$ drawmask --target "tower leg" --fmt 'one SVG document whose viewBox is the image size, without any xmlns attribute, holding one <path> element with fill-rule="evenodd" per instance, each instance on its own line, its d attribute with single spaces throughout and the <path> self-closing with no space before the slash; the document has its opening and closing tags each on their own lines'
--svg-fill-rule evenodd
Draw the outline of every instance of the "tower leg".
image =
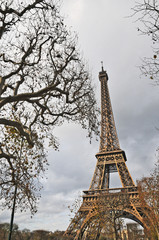
<svg viewBox="0 0 159 240">
<path fill-rule="evenodd" d="M 106 188 L 109 189 L 110 177 L 110 171 L 109 166 L 107 166 L 106 171 L 107 176 L 106 181 L 107 181 L 106 184 Z"/>
</svg>

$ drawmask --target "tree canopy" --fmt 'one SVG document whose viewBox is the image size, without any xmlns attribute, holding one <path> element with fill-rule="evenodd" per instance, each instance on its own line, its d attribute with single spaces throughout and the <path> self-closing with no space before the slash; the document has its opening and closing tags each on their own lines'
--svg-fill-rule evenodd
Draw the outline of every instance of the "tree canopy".
<svg viewBox="0 0 159 240">
<path fill-rule="evenodd" d="M 77 48 L 76 37 L 71 35 L 64 24 L 63 19 L 59 13 L 58 1 L 43 0 L 17 1 L 11 1 L 1 0 L 0 16 L 1 18 L 0 43 L 1 47 L 0 54 L 1 73 L 0 92 L 0 105 L 1 111 L 0 126 L 7 125 L 15 127 L 27 140 L 30 146 L 34 145 L 33 135 L 32 130 L 36 131 L 38 135 L 47 136 L 52 142 L 52 131 L 50 134 L 50 128 L 60 124 L 65 120 L 71 120 L 80 123 L 83 127 L 88 129 L 90 136 L 93 130 L 97 134 L 97 123 L 95 101 L 93 90 L 91 83 L 89 74 L 85 67 Z"/>
<path fill-rule="evenodd" d="M 54 127 L 59 126 L 65 121 L 72 121 L 81 124 L 82 127 L 88 130 L 88 135 L 91 139 L 93 133 L 98 134 L 98 110 L 93 89 L 90 75 L 85 63 L 82 58 L 77 45 L 77 37 L 68 30 L 64 23 L 64 19 L 60 14 L 60 0 L 1 0 L 0 7 L 0 137 L 1 141 L 0 146 L 0 156 L 1 176 L 0 180 L 1 192 L 1 197 L 8 201 L 8 206 L 11 207 L 9 203 L 13 194 L 13 186 L 18 185 L 19 192 L 17 194 L 21 203 L 25 204 L 25 194 L 33 211 L 33 202 L 29 199 L 36 200 L 34 193 L 37 189 L 37 184 L 32 183 L 35 178 L 37 181 L 45 169 L 47 164 L 45 148 L 46 139 L 50 140 L 48 144 L 57 150 L 58 144 L 54 135 Z"/>
<path fill-rule="evenodd" d="M 141 204 L 141 209 L 143 213 L 143 219 L 148 228 L 146 230 L 149 237 L 151 237 L 151 239 L 159 239 L 159 159 L 149 177 L 144 177 L 139 181 L 138 182 L 139 197 Z"/>
<path fill-rule="evenodd" d="M 159 4 L 158 0 L 142 0 L 137 2 L 133 9 L 133 16 L 137 18 L 137 22 L 139 23 L 138 31 L 142 34 L 151 37 L 153 45 L 152 50 L 152 55 L 149 57 L 145 57 L 143 58 L 143 62 L 140 68 L 142 73 L 147 76 L 149 76 L 151 80 L 152 79 L 154 83 L 158 85 L 159 81 Z"/>
</svg>

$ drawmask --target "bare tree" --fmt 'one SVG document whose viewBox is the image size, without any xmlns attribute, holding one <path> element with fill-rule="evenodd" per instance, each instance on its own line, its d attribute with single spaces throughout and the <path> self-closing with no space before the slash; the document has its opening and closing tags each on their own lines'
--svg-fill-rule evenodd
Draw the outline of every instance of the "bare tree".
<svg viewBox="0 0 159 240">
<path fill-rule="evenodd" d="M 1 197 L 4 201 L 4 207 L 12 208 L 12 203 L 15 196 L 15 190 L 17 187 L 16 198 L 16 206 L 23 210 L 29 207 L 32 213 L 36 213 L 36 203 L 40 195 L 39 191 L 41 187 L 39 180 L 46 168 L 47 164 L 45 148 L 46 139 L 49 139 L 49 145 L 56 149 L 59 147 L 54 132 L 54 127 L 62 124 L 65 120 L 69 122 L 72 121 L 81 124 L 82 127 L 88 130 L 88 135 L 91 139 L 93 133 L 98 134 L 98 111 L 91 81 L 88 71 L 77 48 L 77 37 L 71 34 L 64 24 L 64 21 L 60 14 L 60 0 L 1 0 L 0 5 L 0 140 L 0 185 Z"/>
<path fill-rule="evenodd" d="M 98 193 L 96 198 L 92 202 L 93 206 L 93 210 L 91 211 L 92 215 L 90 219 L 88 221 L 84 229 L 83 230 L 83 235 L 79 238 L 82 239 L 96 240 L 105 239 L 117 239 L 115 240 L 121 239 L 121 231 L 123 227 L 123 221 L 121 217 L 125 208 L 129 206 L 129 198 L 127 194 L 121 192 L 120 194 L 116 195 L 116 193 L 113 193 L 110 195 L 103 193 Z M 69 206 L 71 213 L 77 213 L 78 208 L 81 204 L 81 199 L 79 196 L 72 205 L 71 207 Z M 76 232 L 76 222 L 73 223 L 75 223 L 74 228 Z M 73 233 L 72 236 L 73 238 Z"/>
<path fill-rule="evenodd" d="M 14 128 L 9 126 L 5 126 L 3 130 L 3 136 L 4 136 L 2 145 L 5 151 L 10 158 L 1 158 L 0 181 L 0 193 L 2 202 L 1 202 L 4 209 L 9 208 L 11 211 L 11 215 L 9 235 L 9 240 L 11 239 L 14 219 L 14 214 L 17 208 L 24 212 L 28 207 L 33 215 L 37 210 L 37 202 L 40 197 L 41 184 L 39 180 L 43 177 L 43 173 L 45 172 L 47 164 L 46 153 L 45 155 L 43 144 L 40 139 L 36 139 L 36 143 L 33 148 L 30 148 L 26 139 L 22 137 L 18 131 Z"/>
<path fill-rule="evenodd" d="M 7 161 L 10 165 L 10 171 L 13 166 L 9 163 L 11 159 L 17 159 L 16 151 L 11 150 L 9 145 L 11 130 L 15 131 L 28 145 L 32 152 L 36 152 L 36 148 L 39 148 L 39 141 L 43 152 L 43 145 L 46 138 L 50 140 L 49 143 L 56 149 L 58 145 L 53 133 L 54 127 L 62 124 L 65 120 L 80 123 L 82 127 L 88 129 L 88 134 L 90 138 L 93 132 L 98 134 L 98 122 L 97 118 L 98 112 L 90 78 L 85 66 L 77 49 L 76 37 L 71 35 L 64 24 L 63 19 L 59 13 L 59 1 L 41 0 L 29 0 L 22 1 L 2 0 L 0 4 L 0 79 L 0 122 L 1 138 L 0 153 L 1 163 L 4 167 Z"/>
<path fill-rule="evenodd" d="M 159 160 L 158 160 L 153 171 L 151 172 L 150 177 L 145 177 L 138 181 L 139 197 L 141 203 L 143 215 L 143 219 L 147 226 L 148 226 L 147 231 L 147 235 L 153 239 L 159 239 Z"/>
<path fill-rule="evenodd" d="M 158 0 L 142 0 L 138 2 L 137 2 L 133 9 L 133 16 L 136 17 L 139 24 L 139 26 L 138 30 L 141 34 L 146 35 L 151 37 L 153 45 L 152 50 L 152 56 L 150 57 L 146 57 L 143 59 L 143 63 L 140 69 L 143 74 L 150 77 L 154 82 L 156 84 L 158 84 L 159 80 L 159 4 Z"/>
<path fill-rule="evenodd" d="M 64 24 L 63 19 L 59 13 L 59 1 L 41 0 L 29 0 L 22 1 L 2 0 L 0 4 L 0 17 L 1 21 L 0 30 L 0 84 L 0 108 L 1 110 L 0 123 L 1 130 L 5 125 L 15 127 L 32 148 L 35 144 L 33 131 L 36 131 L 37 137 L 49 138 L 51 144 L 56 148 L 56 142 L 53 133 L 54 127 L 62 124 L 65 120 L 80 123 L 83 128 L 88 128 L 88 134 L 91 138 L 93 132 L 97 133 L 98 122 L 97 118 L 98 112 L 92 86 L 91 85 L 90 77 L 86 68 L 77 49 L 77 45 L 76 36 L 72 36 Z M 1 158 L 7 157 L 1 146 Z"/>
<path fill-rule="evenodd" d="M 127 207 L 129 203 L 129 199 L 127 194 L 120 193 L 118 196 L 114 193 L 113 192 L 110 196 L 103 193 L 100 193 L 95 203 L 96 216 L 95 219 L 96 224 L 93 223 L 92 226 L 89 227 L 90 235 L 94 236 L 94 234 L 96 235 L 96 239 L 100 239 L 100 237 L 106 237 L 112 239 L 121 239 L 120 232 L 121 234 L 121 230 L 123 227 L 123 221 L 121 218 L 124 208 L 126 208 Z"/>
<path fill-rule="evenodd" d="M 46 155 L 44 151 L 43 144 L 38 140 L 33 148 L 29 148 L 28 145 L 27 140 L 21 137 L 20 133 L 13 127 L 6 126 L 3 130 L 4 138 L 1 140 L 5 143 L 1 145 L 5 149 L 6 154 L 10 156 L 9 158 L 1 158 L 0 181 L 0 187 L 1 199 L 4 199 L 3 206 L 11 209 L 13 204 L 14 195 L 15 187 L 17 188 L 17 204 L 21 210 L 25 211 L 29 207 L 32 213 L 36 212 L 36 204 L 35 204 L 37 200 L 40 196 L 39 191 L 41 188 L 41 184 L 39 183 L 39 179 L 42 178 L 48 164 L 47 162 Z"/>
</svg>

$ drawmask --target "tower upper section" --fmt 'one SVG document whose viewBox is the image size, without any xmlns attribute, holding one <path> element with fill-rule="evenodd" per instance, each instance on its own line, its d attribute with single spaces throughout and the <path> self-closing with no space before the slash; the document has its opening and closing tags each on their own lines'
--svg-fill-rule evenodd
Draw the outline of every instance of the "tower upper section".
<svg viewBox="0 0 159 240">
<path fill-rule="evenodd" d="M 109 152 L 113 151 L 120 150 L 120 147 L 114 120 L 112 108 L 109 94 L 108 85 L 108 76 L 106 72 L 102 66 L 102 70 L 103 71 L 99 72 L 99 79 L 101 83 L 101 130 L 100 143 L 100 147 L 99 151 L 104 153 L 105 152 Z"/>
</svg>

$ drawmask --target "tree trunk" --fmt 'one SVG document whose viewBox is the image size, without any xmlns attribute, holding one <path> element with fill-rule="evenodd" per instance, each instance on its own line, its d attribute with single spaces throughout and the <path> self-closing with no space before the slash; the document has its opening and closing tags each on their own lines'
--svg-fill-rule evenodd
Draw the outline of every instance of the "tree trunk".
<svg viewBox="0 0 159 240">
<path fill-rule="evenodd" d="M 11 217 L 10 226 L 8 240 L 11 240 L 12 238 L 13 223 L 14 221 L 14 216 L 16 201 L 17 189 L 17 185 L 16 183 L 15 188 L 14 195 L 13 204 Z"/>
</svg>

